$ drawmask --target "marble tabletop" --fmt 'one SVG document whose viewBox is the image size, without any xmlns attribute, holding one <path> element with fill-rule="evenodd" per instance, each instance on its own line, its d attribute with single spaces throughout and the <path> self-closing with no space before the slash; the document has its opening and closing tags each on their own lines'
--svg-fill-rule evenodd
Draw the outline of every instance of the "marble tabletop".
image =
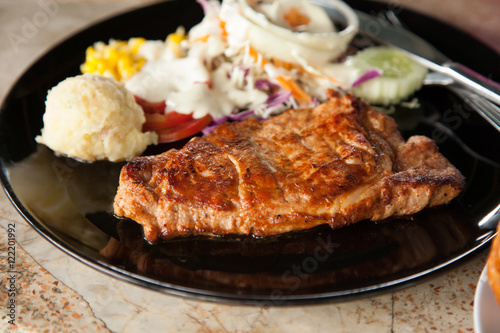
<svg viewBox="0 0 500 333">
<path fill-rule="evenodd" d="M 484 267 L 487 252 L 483 252 L 451 271 L 402 290 L 351 301 L 330 304 L 284 307 L 231 305 L 201 301 L 168 295 L 139 287 L 98 272 L 64 253 L 45 240 L 25 222 L 2 192 L 0 196 L 0 266 L 1 270 L 0 331 L 11 332 L 256 332 L 428 332 L 473 332 L 473 299 L 479 276 Z M 143 0 L 0 0 L 0 100 L 4 96 L 15 79 L 39 56 L 53 45 L 86 25 L 118 12 L 152 2 Z M 400 0 L 400 4 L 423 12 L 453 24 L 458 24 L 500 52 L 500 25 L 492 20 L 500 15 L 498 1 L 477 1 L 473 9 L 465 8 L 467 1 L 440 1 L 440 6 L 433 6 L 436 2 L 428 0 Z M 16 271 L 15 284 L 16 288 L 15 325 L 10 325 L 9 292 L 8 241 L 13 239 L 7 230 L 15 225 Z M 22 40 L 12 41 L 15 34 L 24 36 Z M 29 30 L 26 26 L 31 23 L 34 29 Z M 454 7 L 450 11 L 444 3 Z"/>
</svg>

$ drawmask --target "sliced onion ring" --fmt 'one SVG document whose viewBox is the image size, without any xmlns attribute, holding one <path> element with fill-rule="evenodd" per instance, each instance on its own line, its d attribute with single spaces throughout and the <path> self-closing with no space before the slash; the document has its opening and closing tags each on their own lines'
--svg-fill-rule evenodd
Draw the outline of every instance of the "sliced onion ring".
<svg viewBox="0 0 500 333">
<path fill-rule="evenodd" d="M 239 0 L 241 17 L 247 21 L 248 27 L 247 35 L 253 48 L 265 55 L 269 57 L 274 57 L 287 62 L 296 63 L 300 60 L 305 61 L 312 65 L 325 63 L 336 58 L 344 52 L 348 44 L 354 37 L 358 31 L 359 27 L 359 23 L 358 18 L 354 11 L 346 4 L 339 0 L 320 1 L 321 4 L 334 9 L 341 13 L 344 17 L 347 24 L 346 28 L 338 32 L 321 32 L 317 33 L 305 32 L 296 32 L 277 25 L 271 22 L 264 14 L 257 11 L 250 6 L 247 0 Z M 261 38 L 264 34 L 268 36 L 265 38 Z"/>
</svg>

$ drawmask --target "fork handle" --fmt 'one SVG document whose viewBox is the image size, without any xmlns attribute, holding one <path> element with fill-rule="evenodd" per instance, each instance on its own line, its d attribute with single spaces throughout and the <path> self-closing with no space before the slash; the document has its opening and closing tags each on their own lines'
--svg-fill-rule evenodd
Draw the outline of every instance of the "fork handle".
<svg viewBox="0 0 500 333">
<path fill-rule="evenodd" d="M 500 105 L 500 84 L 484 76 L 461 64 L 454 62 L 449 62 L 442 64 L 439 70 L 441 73 L 453 78 L 458 83 L 479 95 L 499 105 Z"/>
</svg>

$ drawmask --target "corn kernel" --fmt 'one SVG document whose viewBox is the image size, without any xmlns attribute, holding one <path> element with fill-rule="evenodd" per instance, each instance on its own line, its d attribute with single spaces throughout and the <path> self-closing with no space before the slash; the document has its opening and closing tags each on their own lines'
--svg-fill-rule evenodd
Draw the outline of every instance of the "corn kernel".
<svg viewBox="0 0 500 333">
<path fill-rule="evenodd" d="M 179 44 L 181 43 L 184 38 L 185 37 L 176 33 L 174 33 L 169 36 L 171 41 L 176 43 Z"/>
<path fill-rule="evenodd" d="M 83 73 L 90 73 L 89 68 L 89 67 L 85 62 L 84 64 L 80 65 L 80 71 Z"/>
<path fill-rule="evenodd" d="M 99 52 L 100 52 L 106 48 L 106 44 L 104 42 L 100 41 L 94 44 L 94 46 L 95 50 Z"/>
<path fill-rule="evenodd" d="M 93 46 L 89 46 L 86 50 L 86 56 L 90 56 L 95 54 L 96 51 L 94 47 Z"/>
<path fill-rule="evenodd" d="M 120 71 L 120 74 L 122 78 L 126 79 L 130 78 L 134 73 L 135 75 L 136 70 L 130 69 L 122 69 L 124 70 Z"/>
<path fill-rule="evenodd" d="M 140 46 L 146 41 L 144 38 L 131 38 L 128 43 L 128 46 L 130 53 L 135 54 L 137 54 L 138 51 Z"/>
<path fill-rule="evenodd" d="M 118 71 L 122 71 L 124 69 L 131 68 L 133 63 L 133 59 L 129 57 L 120 57 L 117 61 L 117 67 Z"/>
<path fill-rule="evenodd" d="M 182 27 L 178 27 L 175 33 L 171 33 L 167 36 L 167 40 L 166 38 L 167 43 L 171 42 L 174 43 L 179 44 L 184 40 L 186 39 L 185 33 L 185 29 L 181 26 Z"/>
<path fill-rule="evenodd" d="M 108 45 L 102 42 L 96 42 L 93 46 L 89 46 L 86 51 L 86 58 L 85 63 L 81 65 L 80 69 L 82 73 L 93 73 L 113 77 L 119 81 L 127 79 L 140 69 L 145 62 L 145 59 L 135 56 L 140 46 L 145 42 L 145 38 L 132 38 L 128 41 L 110 40 Z"/>
<path fill-rule="evenodd" d="M 96 65 L 96 69 L 97 73 L 103 75 L 104 73 L 107 69 L 107 67 L 104 62 L 98 62 Z"/>
</svg>

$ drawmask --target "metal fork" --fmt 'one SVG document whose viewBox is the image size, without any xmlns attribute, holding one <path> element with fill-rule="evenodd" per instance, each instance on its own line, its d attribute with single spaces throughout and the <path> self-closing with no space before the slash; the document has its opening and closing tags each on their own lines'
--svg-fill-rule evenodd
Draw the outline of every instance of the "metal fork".
<svg viewBox="0 0 500 333">
<path fill-rule="evenodd" d="M 466 102 L 471 107 L 493 126 L 500 132 L 500 107 L 492 102 L 476 94 L 471 91 L 456 84 L 453 79 L 439 73 L 433 72 L 429 72 L 424 81 L 424 85 L 436 85 L 445 86 Z M 396 27 L 406 28 L 404 25 L 394 12 L 389 10 L 389 11 L 384 12 L 383 18 L 389 23 Z"/>
<path fill-rule="evenodd" d="M 423 82 L 424 85 L 432 85 L 445 86 L 463 100 L 500 132 L 500 107 L 488 100 L 463 87 L 456 85 L 453 79 L 439 73 L 429 72 Z"/>
<path fill-rule="evenodd" d="M 470 106 L 480 114 L 485 119 L 493 126 L 500 132 L 500 109 L 497 105 L 482 97 L 475 94 L 469 90 L 462 87 L 454 86 L 450 86 L 449 88 L 466 102 Z"/>
</svg>

